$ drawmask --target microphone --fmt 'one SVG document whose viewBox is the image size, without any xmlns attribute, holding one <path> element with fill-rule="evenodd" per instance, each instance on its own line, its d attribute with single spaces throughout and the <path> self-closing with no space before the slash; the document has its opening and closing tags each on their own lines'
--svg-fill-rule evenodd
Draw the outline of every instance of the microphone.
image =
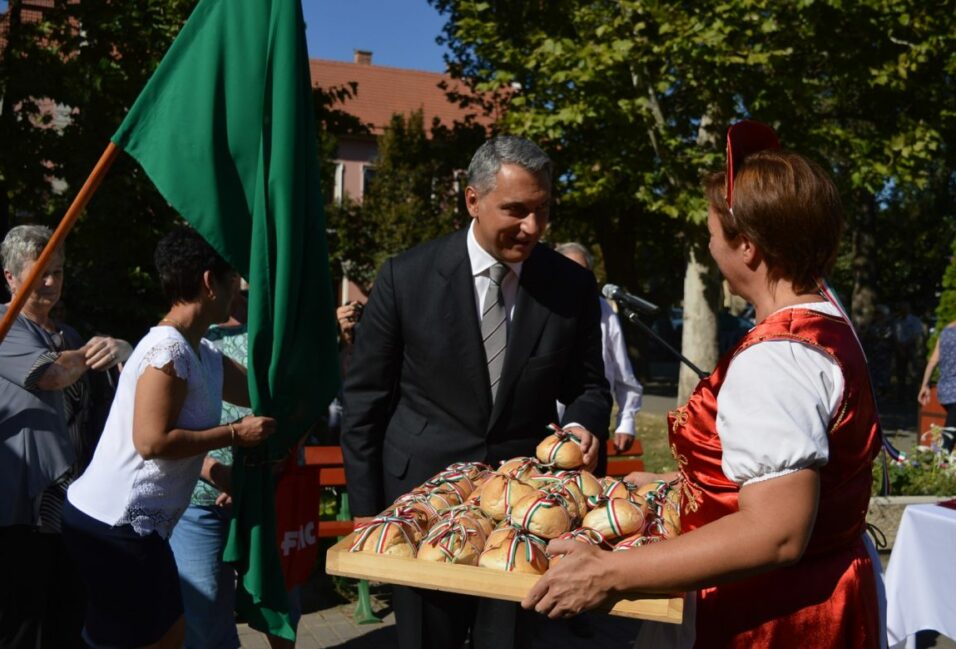
<svg viewBox="0 0 956 649">
<path fill-rule="evenodd" d="M 658 306 L 639 297 L 630 294 L 622 290 L 619 286 L 612 284 L 605 284 L 602 290 L 602 294 L 606 299 L 613 300 L 639 313 L 650 315 L 657 313 L 660 310 Z"/>
</svg>

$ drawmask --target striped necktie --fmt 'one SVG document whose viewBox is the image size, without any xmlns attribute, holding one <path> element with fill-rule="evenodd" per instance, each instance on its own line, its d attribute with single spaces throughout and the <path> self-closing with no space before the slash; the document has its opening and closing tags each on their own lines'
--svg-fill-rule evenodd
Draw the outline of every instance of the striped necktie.
<svg viewBox="0 0 956 649">
<path fill-rule="evenodd" d="M 505 306 L 501 283 L 510 270 L 505 264 L 499 262 L 492 266 L 489 271 L 490 281 L 484 297 L 481 324 L 481 333 L 486 357 L 492 400 L 494 402 L 502 371 L 507 343 L 507 322 Z"/>
</svg>

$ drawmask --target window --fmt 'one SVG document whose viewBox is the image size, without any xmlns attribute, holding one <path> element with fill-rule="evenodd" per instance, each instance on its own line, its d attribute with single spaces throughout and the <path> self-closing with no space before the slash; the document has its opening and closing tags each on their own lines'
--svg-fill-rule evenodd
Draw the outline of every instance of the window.
<svg viewBox="0 0 956 649">
<path fill-rule="evenodd" d="M 363 171 L 362 184 L 362 191 L 363 197 L 367 192 L 373 180 L 375 175 L 375 169 L 374 165 L 367 164 L 362 167 Z"/>
<path fill-rule="evenodd" d="M 344 197 L 344 182 L 345 168 L 343 163 L 339 162 L 335 166 L 333 192 L 333 199 L 336 205 L 341 205 Z"/>
</svg>

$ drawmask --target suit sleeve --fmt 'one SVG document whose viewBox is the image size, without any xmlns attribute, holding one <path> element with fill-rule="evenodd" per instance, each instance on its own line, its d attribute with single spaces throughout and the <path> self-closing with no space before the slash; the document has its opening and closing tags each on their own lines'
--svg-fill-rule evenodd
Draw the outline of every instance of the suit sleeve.
<svg viewBox="0 0 956 649">
<path fill-rule="evenodd" d="M 611 407 L 611 397 L 609 387 L 604 371 L 602 334 L 600 324 L 600 307 L 596 285 L 589 273 L 588 288 L 580 292 L 582 304 L 571 362 L 564 376 L 560 401 L 567 404 L 562 423 L 575 422 L 582 425 L 603 441 L 607 441 Z"/>
<path fill-rule="evenodd" d="M 401 371 L 403 344 L 394 288 L 393 261 L 389 260 L 383 266 L 378 275 L 363 317 L 357 330 L 351 360 L 344 382 L 343 405 L 343 424 L 341 440 L 351 511 L 354 516 L 368 516 L 378 514 L 385 507 L 382 477 L 382 451 L 385 433 L 391 413 Z"/>
</svg>

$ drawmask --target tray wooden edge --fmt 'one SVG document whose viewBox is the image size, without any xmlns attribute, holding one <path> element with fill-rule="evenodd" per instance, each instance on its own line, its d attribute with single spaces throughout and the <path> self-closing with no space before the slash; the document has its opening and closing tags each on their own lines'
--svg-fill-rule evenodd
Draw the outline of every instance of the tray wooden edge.
<svg viewBox="0 0 956 649">
<path fill-rule="evenodd" d="M 326 572 L 331 575 L 385 582 L 395 584 L 519 602 L 540 577 L 536 575 L 502 572 L 474 566 L 441 563 L 395 556 L 348 552 L 354 534 L 342 539 L 326 552 Z M 634 598 L 616 597 L 608 600 L 601 608 L 611 615 L 679 624 L 683 617 L 683 597 L 642 595 Z"/>
</svg>

